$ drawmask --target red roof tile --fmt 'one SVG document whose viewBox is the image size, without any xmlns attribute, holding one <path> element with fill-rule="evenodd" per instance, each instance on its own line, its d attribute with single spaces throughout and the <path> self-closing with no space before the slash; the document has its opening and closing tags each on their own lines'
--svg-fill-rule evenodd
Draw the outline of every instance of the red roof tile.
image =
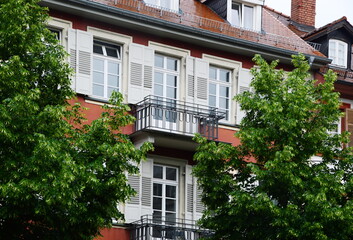
<svg viewBox="0 0 353 240">
<path fill-rule="evenodd" d="M 181 0 L 180 5 L 182 14 L 148 6 L 143 1 L 133 0 L 120 0 L 116 1 L 112 0 L 92 0 L 94 1 L 124 9 L 153 17 L 167 21 L 206 30 L 240 39 L 246 40 L 271 46 L 312 55 L 325 56 L 313 48 L 272 15 L 267 8 L 263 8 L 263 27 L 264 33 L 257 32 L 239 28 L 232 26 L 213 11 L 205 5 L 198 1 L 192 0 Z"/>
</svg>

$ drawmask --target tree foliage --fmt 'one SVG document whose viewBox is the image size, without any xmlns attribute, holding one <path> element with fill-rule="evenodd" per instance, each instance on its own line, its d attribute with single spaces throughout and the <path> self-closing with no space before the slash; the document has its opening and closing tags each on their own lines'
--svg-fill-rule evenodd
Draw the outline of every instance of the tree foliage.
<svg viewBox="0 0 353 240">
<path fill-rule="evenodd" d="M 126 173 L 135 173 L 139 170 L 132 164 L 141 161 L 151 146 L 147 144 L 137 150 L 127 136 L 121 133 L 120 129 L 133 121 L 133 117 L 127 114 L 128 107 L 122 104 L 122 97 L 118 94 L 113 95 L 111 107 L 105 106 L 101 117 L 89 124 L 85 124 L 80 106 L 76 105 L 70 106 L 66 100 L 75 96 L 70 87 L 70 78 L 71 70 L 65 62 L 67 55 L 55 38 L 45 26 L 48 16 L 46 10 L 39 6 L 36 0 L 6 0 L 0 2 L 0 239 L 89 239 L 98 234 L 100 228 L 110 226 L 112 218 L 122 219 L 123 215 L 117 208 L 118 203 L 124 201 L 135 192 L 127 184 Z"/>
<path fill-rule="evenodd" d="M 333 91 L 336 75 L 331 71 L 326 74 L 324 83 L 318 85 L 308 74 L 309 66 L 303 55 L 293 56 L 292 62 L 295 69 L 287 74 L 282 70 L 276 70 L 277 62 L 268 63 L 258 55 L 253 58 L 258 67 L 252 69 L 253 79 L 251 85 L 253 91 L 240 94 L 235 97 L 246 114 L 236 135 L 242 144 L 234 147 L 228 144 L 209 142 L 199 136 L 195 138 L 200 144 L 195 157 L 197 165 L 194 171 L 203 190 L 202 199 L 207 208 L 201 222 L 204 227 L 215 230 L 215 239 L 335 239 L 340 240 L 353 238 L 353 203 L 352 199 L 353 193 L 352 160 L 351 149 L 341 147 L 347 140 L 347 132 L 341 135 L 329 133 L 338 125 L 333 124 L 343 115 L 339 109 L 340 104 L 337 93 Z M 314 162 L 309 159 L 314 156 L 320 156 L 323 160 Z"/>
</svg>

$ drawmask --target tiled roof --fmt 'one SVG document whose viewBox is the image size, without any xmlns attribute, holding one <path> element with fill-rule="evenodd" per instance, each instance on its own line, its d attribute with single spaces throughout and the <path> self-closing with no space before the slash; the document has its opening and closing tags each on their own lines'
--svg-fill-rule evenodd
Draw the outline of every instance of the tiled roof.
<svg viewBox="0 0 353 240">
<path fill-rule="evenodd" d="M 346 16 L 344 16 L 340 18 L 319 28 L 315 29 L 314 31 L 310 32 L 303 36 L 303 38 L 307 38 L 307 37 L 315 35 L 323 31 L 324 31 L 330 27 L 335 25 L 341 22 L 346 21 L 351 27 L 352 29 L 353 27 L 348 21 Z"/>
<path fill-rule="evenodd" d="M 92 1 L 101 3 L 153 17 L 163 20 L 200 29 L 206 30 L 223 35 L 258 43 L 270 46 L 312 55 L 324 56 L 313 48 L 272 15 L 270 13 L 268 9 L 264 8 L 262 17 L 263 25 L 263 32 L 258 32 L 244 29 L 232 26 L 205 5 L 198 1 L 194 0 L 180 0 L 180 4 L 181 12 L 174 12 L 146 5 L 143 1 L 135 0 L 90 0 Z"/>
</svg>

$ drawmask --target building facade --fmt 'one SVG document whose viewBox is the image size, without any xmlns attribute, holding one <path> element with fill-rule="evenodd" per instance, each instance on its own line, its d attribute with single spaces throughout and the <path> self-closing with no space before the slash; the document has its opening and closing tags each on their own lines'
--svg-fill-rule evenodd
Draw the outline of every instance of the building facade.
<svg viewBox="0 0 353 240">
<path fill-rule="evenodd" d="M 118 207 L 125 213 L 125 221 L 114 222 L 114 228 L 102 230 L 103 239 L 195 239 L 212 233 L 204 229 L 199 229 L 196 222 L 201 216 L 204 208 L 199 198 L 200 190 L 197 186 L 196 180 L 191 174 L 196 146 L 192 139 L 195 133 L 199 133 L 210 140 L 225 142 L 235 145 L 240 142 L 232 136 L 237 130 L 243 114 L 239 106 L 232 98 L 237 94 L 250 89 L 252 57 L 258 53 L 268 60 L 280 59 L 281 63 L 280 67 L 291 71 L 290 61 L 293 54 L 304 53 L 310 62 L 313 77 L 323 79 L 318 70 L 330 62 L 326 57 L 294 33 L 273 15 L 269 9 L 264 7 L 262 0 L 167 0 L 44 0 L 39 3 L 49 8 L 50 20 L 47 27 L 57 34 L 59 40 L 70 55 L 69 62 L 75 73 L 72 82 L 72 88 L 77 92 L 77 101 L 87 108 L 86 117 L 90 120 L 97 118 L 101 112 L 100 106 L 108 101 L 109 97 L 114 90 L 123 94 L 126 103 L 131 106 L 131 112 L 136 118 L 135 124 L 124 129 L 124 133 L 129 134 L 137 147 L 146 141 L 152 142 L 156 150 L 148 154 L 148 160 L 140 164 L 140 175 L 128 176 L 129 183 L 138 193 L 125 204 Z"/>
</svg>

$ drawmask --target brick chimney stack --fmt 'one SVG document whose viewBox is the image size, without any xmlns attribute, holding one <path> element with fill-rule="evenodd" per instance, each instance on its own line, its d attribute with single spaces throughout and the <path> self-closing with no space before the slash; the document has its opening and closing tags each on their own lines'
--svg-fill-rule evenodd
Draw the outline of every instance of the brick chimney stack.
<svg viewBox="0 0 353 240">
<path fill-rule="evenodd" d="M 316 0 L 291 0 L 291 19 L 297 23 L 309 26 L 315 27 L 316 4 Z"/>
</svg>

